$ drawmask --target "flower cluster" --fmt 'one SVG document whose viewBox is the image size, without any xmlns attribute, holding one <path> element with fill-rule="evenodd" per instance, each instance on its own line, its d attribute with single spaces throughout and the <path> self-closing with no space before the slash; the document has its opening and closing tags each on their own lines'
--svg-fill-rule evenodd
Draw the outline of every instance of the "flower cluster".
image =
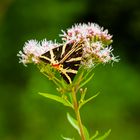
<svg viewBox="0 0 140 140">
<path fill-rule="evenodd" d="M 87 24 L 77 24 L 73 26 L 71 27 L 73 28 L 68 29 L 67 32 L 66 32 L 62 30 L 62 31 L 64 33 L 59 35 L 62 36 L 62 40 L 66 41 L 67 43 L 80 42 L 85 42 L 91 40 L 96 40 L 107 41 L 111 41 L 112 36 L 109 33 L 108 35 L 108 30 L 104 30 L 102 26 L 101 28 L 98 24 L 93 23 L 89 23 Z"/>
<path fill-rule="evenodd" d="M 116 61 L 117 59 L 113 56 L 112 52 L 113 48 L 112 50 L 111 45 L 110 47 L 106 47 L 104 48 L 102 43 L 100 42 L 91 42 L 93 43 L 86 42 L 84 47 L 83 48 L 83 58 L 81 62 L 83 66 L 84 65 L 87 68 L 93 67 L 97 65 L 95 64 L 104 63 L 102 64 L 112 61 Z"/>
<path fill-rule="evenodd" d="M 109 46 L 112 42 L 112 35 L 108 34 L 108 30 L 104 30 L 103 27 L 101 27 L 98 25 L 94 23 L 90 23 L 86 24 L 77 24 L 66 30 L 68 31 L 64 32 L 66 31 L 61 31 L 64 33 L 59 36 L 63 38 L 62 39 L 63 43 L 61 45 L 73 44 L 77 44 L 78 47 L 81 43 L 83 48 L 83 53 L 81 63 L 81 65 L 86 66 L 84 67 L 89 68 L 96 65 L 97 64 L 101 63 L 105 63 L 113 61 L 117 61 L 116 57 L 113 56 L 112 51 L 113 49 Z M 56 48 L 60 46 L 60 44 L 55 42 L 44 40 L 40 42 L 39 42 L 35 40 L 31 40 L 27 42 L 26 42 L 23 49 L 23 53 L 21 50 L 18 54 L 18 55 L 20 58 L 20 62 L 21 62 L 25 65 L 28 63 L 33 63 L 38 64 L 40 61 L 39 57 L 43 54 L 47 52 L 52 49 Z"/>
<path fill-rule="evenodd" d="M 22 51 L 18 51 L 20 52 L 16 55 L 20 57 L 20 61 L 19 62 L 24 64 L 25 66 L 28 63 L 34 63 L 36 64 L 40 62 L 39 57 L 46 52 L 47 52 L 52 49 L 57 47 L 61 44 L 55 43 L 57 42 L 47 41 L 46 39 L 44 40 L 40 42 L 39 42 L 35 40 L 30 40 L 27 42 L 25 44 L 23 48 L 23 53 Z"/>
<path fill-rule="evenodd" d="M 112 53 L 113 49 L 109 46 L 112 42 L 112 35 L 108 34 L 108 30 L 104 30 L 104 28 L 94 23 L 90 23 L 86 24 L 77 24 L 73 26 L 65 32 L 66 31 L 61 31 L 64 33 L 60 35 L 62 38 L 62 40 L 68 43 L 82 43 L 83 45 L 83 54 L 81 64 L 85 66 L 87 68 L 89 68 L 96 65 L 97 64 L 101 63 L 105 63 L 113 61 L 117 61 L 116 57 L 114 57 Z"/>
</svg>

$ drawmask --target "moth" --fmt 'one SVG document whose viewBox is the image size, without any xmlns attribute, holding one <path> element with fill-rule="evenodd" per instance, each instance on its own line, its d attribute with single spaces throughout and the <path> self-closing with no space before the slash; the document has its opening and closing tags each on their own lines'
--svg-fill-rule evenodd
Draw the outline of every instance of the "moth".
<svg viewBox="0 0 140 140">
<path fill-rule="evenodd" d="M 74 44 L 69 44 L 61 45 L 55 48 L 50 50 L 42 55 L 42 56 L 39 58 L 47 64 L 49 64 L 54 68 L 58 70 L 63 78 L 68 84 L 72 83 L 72 80 L 73 82 L 75 76 L 77 73 L 81 62 L 82 56 L 82 45 L 80 44 L 72 43 Z"/>
</svg>

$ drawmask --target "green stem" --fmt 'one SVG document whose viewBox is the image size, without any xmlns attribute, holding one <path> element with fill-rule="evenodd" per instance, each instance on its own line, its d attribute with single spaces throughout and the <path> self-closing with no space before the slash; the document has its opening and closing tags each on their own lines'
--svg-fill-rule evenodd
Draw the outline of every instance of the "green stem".
<svg viewBox="0 0 140 140">
<path fill-rule="evenodd" d="M 75 112 L 76 117 L 78 122 L 78 124 L 80 131 L 81 140 L 86 140 L 85 137 L 82 123 L 80 113 L 78 104 L 76 95 L 76 91 L 74 87 L 72 89 L 72 94 L 73 104 L 73 108 Z"/>
<path fill-rule="evenodd" d="M 51 80 L 56 84 L 56 86 L 60 87 L 60 84 L 58 84 L 62 82 L 54 76 Z M 47 75 L 49 74 L 47 74 L 43 72 L 42 71 L 43 75 L 44 75 L 50 79 L 51 78 Z"/>
</svg>

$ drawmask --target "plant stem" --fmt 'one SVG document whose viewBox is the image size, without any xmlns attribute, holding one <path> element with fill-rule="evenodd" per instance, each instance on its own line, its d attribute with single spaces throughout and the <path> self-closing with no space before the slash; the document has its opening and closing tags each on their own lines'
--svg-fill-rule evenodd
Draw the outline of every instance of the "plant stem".
<svg viewBox="0 0 140 140">
<path fill-rule="evenodd" d="M 86 140 L 84 133 L 83 127 L 80 114 L 78 102 L 77 103 L 76 91 L 74 87 L 72 88 L 72 92 L 73 106 L 75 108 L 73 108 L 75 112 L 76 117 L 78 122 L 78 124 L 80 131 L 81 140 Z"/>
</svg>

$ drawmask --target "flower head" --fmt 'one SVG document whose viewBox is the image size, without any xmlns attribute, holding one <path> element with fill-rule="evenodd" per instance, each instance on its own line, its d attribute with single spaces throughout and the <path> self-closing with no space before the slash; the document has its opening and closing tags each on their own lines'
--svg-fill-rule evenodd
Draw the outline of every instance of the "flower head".
<svg viewBox="0 0 140 140">
<path fill-rule="evenodd" d="M 59 47 L 64 45 L 63 50 L 62 50 L 65 55 L 67 55 L 67 57 L 70 57 L 71 53 L 68 53 L 67 50 L 65 54 L 64 52 L 65 50 L 65 46 L 70 44 L 74 44 L 75 47 L 82 46 L 82 54 L 81 65 L 87 68 L 93 67 L 100 63 L 103 64 L 113 61 L 119 61 L 114 56 L 112 52 L 113 50 L 111 46 L 110 45 L 112 42 L 112 35 L 108 34 L 108 30 L 104 30 L 104 28 L 99 26 L 98 24 L 93 23 L 90 23 L 86 24 L 76 24 L 70 28 L 66 30 L 68 31 L 61 31 L 64 33 L 60 35 L 62 39 L 63 43 L 61 45 L 55 42 L 44 40 L 40 42 L 39 42 L 35 40 L 31 40 L 25 43 L 24 48 L 23 46 L 23 51 L 19 51 L 18 55 L 20 58 L 20 62 L 24 64 L 25 65 L 28 63 L 33 63 L 37 64 L 40 63 L 40 56 L 49 51 L 52 49 Z M 56 58 L 57 58 L 57 56 L 53 56 Z M 70 52 L 74 53 L 73 51 Z M 62 57 L 61 55 L 61 57 L 60 60 Z"/>
<path fill-rule="evenodd" d="M 100 42 L 93 42 L 91 43 L 87 42 L 83 48 L 83 52 L 81 64 L 87 68 L 91 68 L 91 67 L 95 66 L 100 63 L 104 64 L 112 61 L 116 61 L 116 59 L 113 55 L 112 52 L 113 50 L 111 46 L 109 47 L 104 47 L 104 45 Z"/>
<path fill-rule="evenodd" d="M 108 30 L 104 30 L 102 26 L 101 28 L 98 24 L 92 23 L 90 23 L 86 24 L 76 24 L 73 26 L 72 27 L 72 28 L 67 29 L 66 33 L 65 31 L 61 31 L 64 33 L 59 35 L 63 38 L 61 39 L 69 43 L 78 42 L 84 42 L 94 40 L 96 40 L 104 42 L 109 42 L 113 41 L 111 39 L 112 37 L 109 33 L 108 35 Z"/>
<path fill-rule="evenodd" d="M 47 52 L 51 49 L 55 48 L 59 46 L 60 45 L 55 42 L 54 44 L 52 41 L 47 41 L 46 39 L 44 40 L 40 42 L 39 42 L 35 40 L 30 40 L 27 42 L 25 44 L 23 48 L 23 53 L 22 51 L 18 51 L 20 52 L 16 55 L 20 57 L 20 61 L 19 62 L 24 64 L 25 66 L 28 63 L 35 63 L 35 64 L 39 63 L 40 60 L 39 59 L 40 56 L 46 52 Z"/>
<path fill-rule="evenodd" d="M 102 63 L 102 64 L 113 61 L 114 61 L 118 60 L 113 56 L 112 51 L 113 51 L 112 47 L 108 46 L 112 43 L 112 35 L 108 34 L 108 30 L 104 30 L 104 28 L 99 26 L 98 24 L 93 23 L 90 23 L 86 24 L 76 24 L 71 28 L 67 29 L 67 32 L 63 31 L 62 30 L 63 34 L 59 35 L 63 38 L 61 39 L 67 43 L 71 43 L 82 44 L 83 46 L 83 53 L 81 63 L 81 65 L 86 66 L 84 67 L 89 68 L 95 66 L 96 66 L 96 64 Z"/>
</svg>

